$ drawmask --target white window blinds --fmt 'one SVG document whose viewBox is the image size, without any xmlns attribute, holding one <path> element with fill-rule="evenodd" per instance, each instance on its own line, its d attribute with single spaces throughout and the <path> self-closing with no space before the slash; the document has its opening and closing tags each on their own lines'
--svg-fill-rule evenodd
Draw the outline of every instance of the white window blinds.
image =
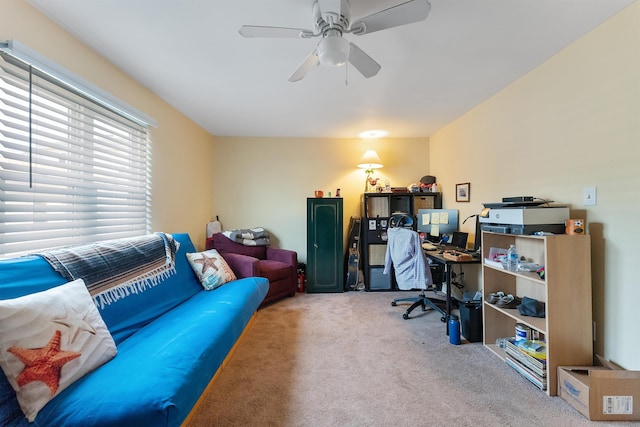
<svg viewBox="0 0 640 427">
<path fill-rule="evenodd" d="M 150 140 L 147 126 L 131 120 L 96 102 L 91 98 L 4 52 L 0 52 L 0 257 L 12 256 L 58 246 L 146 234 L 150 231 Z"/>
</svg>

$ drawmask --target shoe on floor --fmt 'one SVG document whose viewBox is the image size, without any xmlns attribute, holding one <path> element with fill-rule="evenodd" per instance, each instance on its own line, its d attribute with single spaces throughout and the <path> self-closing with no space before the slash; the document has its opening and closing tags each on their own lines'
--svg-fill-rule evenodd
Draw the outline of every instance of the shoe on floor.
<svg viewBox="0 0 640 427">
<path fill-rule="evenodd" d="M 500 308 L 511 309 L 515 309 L 521 303 L 520 299 L 510 294 L 509 294 L 502 297 L 496 302 L 496 306 Z"/>
</svg>

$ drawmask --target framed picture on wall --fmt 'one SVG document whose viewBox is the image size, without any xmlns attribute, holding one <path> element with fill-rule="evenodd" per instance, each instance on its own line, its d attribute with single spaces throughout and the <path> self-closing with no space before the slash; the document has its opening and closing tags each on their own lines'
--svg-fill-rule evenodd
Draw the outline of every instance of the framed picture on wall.
<svg viewBox="0 0 640 427">
<path fill-rule="evenodd" d="M 469 202 L 470 200 L 470 183 L 459 183 L 461 184 L 456 184 L 456 202 Z"/>
</svg>

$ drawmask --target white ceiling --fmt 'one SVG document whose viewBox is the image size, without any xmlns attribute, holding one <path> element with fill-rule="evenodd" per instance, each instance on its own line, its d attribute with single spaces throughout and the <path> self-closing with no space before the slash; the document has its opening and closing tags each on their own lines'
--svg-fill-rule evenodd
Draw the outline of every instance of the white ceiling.
<svg viewBox="0 0 640 427">
<path fill-rule="evenodd" d="M 432 7 L 428 20 L 361 36 L 345 35 L 378 62 L 383 69 L 375 76 L 367 80 L 352 67 L 327 68 L 319 66 L 297 83 L 288 82 L 288 77 L 314 48 L 318 39 L 254 39 L 241 37 L 237 31 L 242 24 L 306 28 L 313 29 L 311 10 L 313 0 L 28 0 L 31 4 L 215 136 L 307 137 L 329 137 L 352 138 L 366 129 L 386 129 L 391 137 L 421 137 L 428 136 L 511 83 L 634 1 L 630 0 L 430 0 Z M 352 20 L 401 3 L 406 0 L 350 0 Z"/>
</svg>

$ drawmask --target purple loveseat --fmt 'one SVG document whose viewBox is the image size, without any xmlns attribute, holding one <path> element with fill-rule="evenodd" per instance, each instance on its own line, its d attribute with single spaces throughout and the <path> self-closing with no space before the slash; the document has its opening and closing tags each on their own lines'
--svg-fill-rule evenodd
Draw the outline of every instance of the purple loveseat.
<svg viewBox="0 0 640 427">
<path fill-rule="evenodd" d="M 269 279 L 269 290 L 261 305 L 263 306 L 288 296 L 294 296 L 297 289 L 297 255 L 295 251 L 265 246 L 248 246 L 235 242 L 219 232 L 206 240 L 206 249 L 216 249 L 224 258 L 234 272 L 239 277 L 263 277 Z"/>
</svg>

